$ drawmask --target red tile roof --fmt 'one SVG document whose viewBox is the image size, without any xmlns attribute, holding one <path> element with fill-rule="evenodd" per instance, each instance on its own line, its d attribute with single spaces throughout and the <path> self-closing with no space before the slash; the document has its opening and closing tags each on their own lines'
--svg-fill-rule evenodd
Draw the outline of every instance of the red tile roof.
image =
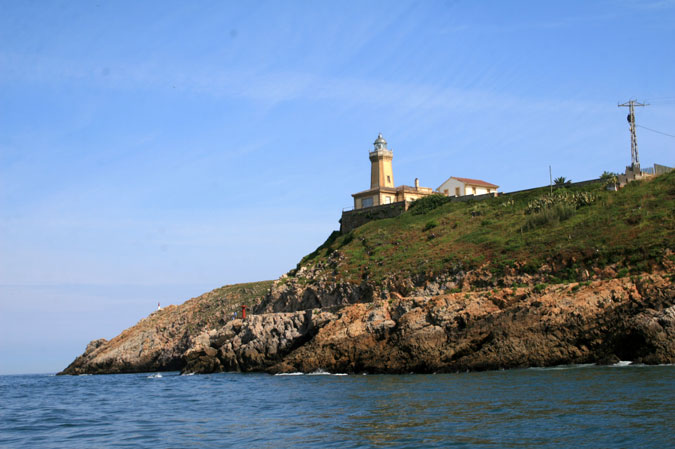
<svg viewBox="0 0 675 449">
<path fill-rule="evenodd" d="M 486 187 L 493 188 L 498 188 L 499 186 L 480 180 L 467 178 L 453 177 L 451 177 L 459 181 L 469 185 L 473 185 Z"/>
</svg>

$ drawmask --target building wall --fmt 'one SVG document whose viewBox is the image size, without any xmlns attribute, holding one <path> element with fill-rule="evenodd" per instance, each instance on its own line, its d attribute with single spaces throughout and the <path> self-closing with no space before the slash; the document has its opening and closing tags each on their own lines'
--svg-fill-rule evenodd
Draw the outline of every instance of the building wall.
<svg viewBox="0 0 675 449">
<path fill-rule="evenodd" d="M 455 179 L 449 179 L 440 186 L 438 190 L 441 193 L 447 196 L 461 196 L 465 195 L 464 185 L 465 184 Z M 456 194 L 456 189 L 459 188 L 459 195 Z"/>
<path fill-rule="evenodd" d="M 400 188 L 395 192 L 378 190 L 369 195 L 360 196 L 354 198 L 354 210 L 370 207 L 392 204 L 398 202 L 405 201 L 410 202 L 429 195 L 433 193 L 433 189 L 421 187 L 416 191 L 409 188 L 407 189 Z M 369 204 L 367 204 L 367 200 L 373 201 Z"/>
<path fill-rule="evenodd" d="M 491 193 L 497 192 L 498 188 L 490 188 L 488 193 L 488 187 L 469 185 L 455 179 L 450 179 L 441 185 L 438 189 L 439 192 L 447 196 L 481 195 Z M 459 195 L 457 195 L 457 189 L 459 189 Z"/>
<path fill-rule="evenodd" d="M 469 188 L 469 192 L 471 192 L 471 187 L 475 187 L 475 195 L 480 195 L 489 193 L 493 193 L 497 191 L 497 189 L 493 188 L 488 188 L 480 186 L 468 186 Z M 468 193 L 471 194 L 473 193 Z"/>
<path fill-rule="evenodd" d="M 404 201 L 409 202 L 414 201 L 425 196 L 427 196 L 434 192 L 425 193 L 401 192 L 397 197 L 396 201 Z"/>
<path fill-rule="evenodd" d="M 378 195 L 371 195 L 373 196 L 369 196 L 357 198 L 354 199 L 354 209 L 360 209 L 364 207 L 370 207 L 375 206 L 380 204 Z M 366 204 L 368 200 L 370 200 L 370 204 Z"/>
<path fill-rule="evenodd" d="M 394 193 L 383 192 L 375 192 L 371 195 L 367 196 L 354 198 L 354 209 L 361 209 L 365 207 L 372 207 L 374 206 L 390 204 L 398 201 Z M 370 204 L 366 204 L 369 199 L 371 202 Z"/>
<path fill-rule="evenodd" d="M 395 194 L 387 193 L 380 192 L 378 199 L 380 205 L 390 204 L 396 202 L 396 198 Z"/>
</svg>

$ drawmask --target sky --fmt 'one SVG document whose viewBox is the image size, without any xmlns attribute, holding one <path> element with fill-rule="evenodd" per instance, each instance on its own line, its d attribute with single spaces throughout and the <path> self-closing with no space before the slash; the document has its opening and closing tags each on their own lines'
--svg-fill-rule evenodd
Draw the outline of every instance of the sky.
<svg viewBox="0 0 675 449">
<path fill-rule="evenodd" d="M 351 194 L 370 187 L 368 152 L 380 131 L 393 151 L 395 185 L 419 183 L 435 188 L 451 176 L 483 179 L 509 191 L 549 184 L 549 172 L 576 181 L 597 178 L 604 170 L 620 172 L 631 162 L 626 110 L 616 105 L 633 98 L 651 104 L 637 110 L 639 152 L 643 167 L 657 163 L 675 166 L 675 138 L 645 129 L 675 135 L 675 0 L 545 1 L 357 1 L 353 2 L 271 1 L 232 2 L 212 1 L 0 1 L 0 374 L 54 372 L 65 368 L 94 338 L 111 338 L 153 311 L 157 304 L 176 304 L 226 284 L 279 278 L 336 230 L 342 209 L 352 206 Z"/>
</svg>

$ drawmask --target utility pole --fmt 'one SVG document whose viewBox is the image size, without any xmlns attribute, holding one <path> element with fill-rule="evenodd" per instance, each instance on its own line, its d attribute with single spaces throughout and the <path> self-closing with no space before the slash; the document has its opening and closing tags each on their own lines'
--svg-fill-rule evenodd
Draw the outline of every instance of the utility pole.
<svg viewBox="0 0 675 449">
<path fill-rule="evenodd" d="M 622 104 L 618 104 L 618 107 L 629 107 L 629 113 L 627 117 L 629 124 L 631 136 L 631 168 L 639 170 L 639 161 L 638 148 L 636 134 L 635 112 L 634 109 L 635 106 L 649 106 L 645 103 L 640 103 L 635 100 L 630 100 L 627 102 Z"/>
<path fill-rule="evenodd" d="M 552 174 L 551 165 L 549 165 L 549 169 L 550 183 L 550 189 L 551 195 L 553 191 L 552 186 Z"/>
</svg>

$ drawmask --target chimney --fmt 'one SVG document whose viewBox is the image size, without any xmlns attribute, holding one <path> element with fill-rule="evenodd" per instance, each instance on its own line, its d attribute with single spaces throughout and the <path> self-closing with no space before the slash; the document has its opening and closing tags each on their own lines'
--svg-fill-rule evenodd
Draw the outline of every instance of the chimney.
<svg viewBox="0 0 675 449">
<path fill-rule="evenodd" d="M 419 178 L 415 178 L 414 185 L 415 185 L 415 189 L 419 189 Z"/>
</svg>

